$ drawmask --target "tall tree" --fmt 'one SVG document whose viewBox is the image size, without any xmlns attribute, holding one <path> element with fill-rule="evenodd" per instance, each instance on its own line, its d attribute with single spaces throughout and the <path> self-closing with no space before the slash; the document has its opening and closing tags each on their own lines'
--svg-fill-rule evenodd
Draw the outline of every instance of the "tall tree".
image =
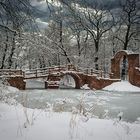
<svg viewBox="0 0 140 140">
<path fill-rule="evenodd" d="M 132 39 L 135 38 L 138 33 L 139 31 L 140 33 L 140 25 L 139 27 L 140 21 L 140 1 L 138 0 L 120 0 L 120 4 L 121 10 L 119 11 L 120 15 L 119 29 L 118 32 L 121 32 L 121 35 L 117 36 L 116 37 L 122 44 L 124 50 L 127 50 Z"/>
<path fill-rule="evenodd" d="M 47 0 L 48 8 L 50 9 L 50 14 L 52 21 L 53 19 L 53 25 L 55 25 L 51 27 L 55 28 L 54 31 L 57 31 L 56 36 L 58 37 L 54 42 L 58 49 L 58 64 L 60 64 L 60 54 L 64 56 L 66 59 L 67 63 L 71 63 L 71 61 L 67 51 L 66 45 L 64 45 L 64 34 L 63 32 L 66 28 L 65 27 L 66 11 L 64 9 L 63 5 L 58 1 L 57 1 L 58 3 L 56 4 L 60 6 L 57 6 L 57 7 L 51 4 L 51 5 L 51 9 L 49 4 Z"/>
<path fill-rule="evenodd" d="M 84 0 L 83 1 L 84 4 L 79 6 L 77 3 L 67 3 L 66 1 L 62 1 L 62 3 L 66 5 L 69 9 L 69 10 L 75 19 L 75 22 L 80 25 L 83 29 L 84 30 L 88 31 L 91 36 L 93 39 L 95 50 L 94 54 L 94 58 L 95 68 L 98 69 L 99 69 L 98 62 L 99 58 L 98 55 L 99 49 L 101 44 L 100 43 L 103 37 L 114 25 L 114 18 L 110 11 L 102 5 L 103 4 L 96 0 L 95 0 L 92 6 L 90 7 L 89 8 L 89 4 Z"/>
</svg>

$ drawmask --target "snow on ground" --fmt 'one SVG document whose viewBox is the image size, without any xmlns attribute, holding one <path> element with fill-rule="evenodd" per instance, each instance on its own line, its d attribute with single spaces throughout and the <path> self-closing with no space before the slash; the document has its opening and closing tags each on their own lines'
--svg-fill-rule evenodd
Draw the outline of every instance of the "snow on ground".
<svg viewBox="0 0 140 140">
<path fill-rule="evenodd" d="M 129 140 L 136 140 L 140 139 L 140 122 L 134 123 L 132 124 L 120 121 L 118 121 L 88 118 L 78 114 L 74 111 L 72 112 L 74 113 L 55 113 L 50 111 L 46 111 L 34 109 L 35 110 L 24 108 L 20 105 L 8 105 L 4 103 L 0 103 L 0 139 L 3 140 L 40 140 L 38 139 L 45 140 L 94 140 Z"/>
<path fill-rule="evenodd" d="M 3 140 L 40 140 L 38 139 L 45 140 L 99 140 L 136 140 L 140 139 L 140 121 L 138 118 L 137 122 L 132 123 L 116 120 L 99 119 L 90 117 L 90 115 L 86 114 L 84 115 L 80 114 L 76 108 L 73 108 L 72 112 L 66 113 L 68 112 L 53 112 L 51 108 L 46 109 L 42 110 L 36 109 L 32 109 L 26 108 L 21 105 L 16 103 L 16 101 L 11 103 L 9 98 L 9 101 L 5 103 L 4 101 L 0 100 L 0 139 Z M 2 89 L 2 93 L 6 91 Z"/>
<path fill-rule="evenodd" d="M 88 84 L 86 84 L 82 86 L 81 89 L 85 89 L 89 90 L 90 88 L 89 89 Z"/>
<path fill-rule="evenodd" d="M 5 95 L 10 93 L 14 93 L 19 91 L 17 88 L 13 87 L 0 84 L 0 95 Z"/>
<path fill-rule="evenodd" d="M 127 81 L 122 81 L 120 82 L 115 82 L 112 84 L 104 88 L 103 90 L 112 91 L 120 91 L 133 92 L 140 92 L 140 88 L 135 86 L 134 86 Z"/>
</svg>

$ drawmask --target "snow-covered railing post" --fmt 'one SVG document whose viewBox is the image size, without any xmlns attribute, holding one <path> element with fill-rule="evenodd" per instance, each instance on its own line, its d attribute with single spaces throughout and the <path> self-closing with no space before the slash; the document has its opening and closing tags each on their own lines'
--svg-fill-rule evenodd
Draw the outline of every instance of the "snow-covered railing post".
<svg viewBox="0 0 140 140">
<path fill-rule="evenodd" d="M 85 73 L 88 74 L 88 69 L 85 69 Z"/>
<path fill-rule="evenodd" d="M 26 72 L 22 71 L 22 74 L 25 79 L 25 73 Z"/>
<path fill-rule="evenodd" d="M 35 73 L 36 79 L 37 77 L 37 70 L 36 68 Z"/>
<path fill-rule="evenodd" d="M 20 75 L 24 76 L 23 75 L 23 71 L 21 70 L 20 70 Z"/>
<path fill-rule="evenodd" d="M 59 73 L 61 70 L 61 66 L 59 64 L 58 69 Z"/>
<path fill-rule="evenodd" d="M 103 72 L 101 68 L 100 73 L 100 77 L 102 77 L 103 76 Z"/>
<path fill-rule="evenodd" d="M 91 74 L 92 76 L 93 74 L 93 69 L 90 70 Z"/>
<path fill-rule="evenodd" d="M 68 64 L 67 67 L 68 70 L 72 69 L 71 68 L 71 64 Z"/>
</svg>

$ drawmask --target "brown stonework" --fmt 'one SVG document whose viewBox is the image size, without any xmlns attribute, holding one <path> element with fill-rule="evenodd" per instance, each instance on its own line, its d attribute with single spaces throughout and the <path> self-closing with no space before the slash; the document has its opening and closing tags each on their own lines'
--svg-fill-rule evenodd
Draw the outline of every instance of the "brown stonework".
<svg viewBox="0 0 140 140">
<path fill-rule="evenodd" d="M 134 71 L 134 75 L 133 82 L 131 81 L 132 84 L 136 86 L 140 87 L 140 70 L 139 69 L 135 69 Z"/>
<path fill-rule="evenodd" d="M 99 90 L 113 83 L 113 82 L 117 82 L 120 80 L 110 79 L 100 78 L 98 79 L 97 77 L 93 76 L 88 76 L 87 80 L 88 78 L 88 84 L 90 88 L 91 89 L 95 89 Z"/>
<path fill-rule="evenodd" d="M 125 56 L 128 61 L 128 77 L 129 77 L 128 81 L 132 84 L 140 87 L 140 70 L 138 69 L 139 67 L 139 54 L 135 54 L 131 52 L 127 51 L 118 51 L 115 56 L 111 60 L 111 70 L 110 79 L 100 78 L 99 78 L 96 76 L 85 74 L 79 72 L 73 71 L 75 72 L 67 72 L 63 73 L 63 71 L 60 75 L 58 80 L 54 75 L 54 77 L 52 76 L 54 79 L 55 81 L 55 77 L 58 81 L 60 79 L 65 75 L 67 74 L 72 76 L 75 81 L 76 85 L 75 89 L 76 88 L 78 88 L 78 89 L 84 85 L 84 84 L 88 84 L 88 86 L 92 89 L 101 89 L 113 83 L 121 80 L 120 69 L 120 64 L 124 56 Z M 51 79 L 53 78 L 48 78 Z"/>
<path fill-rule="evenodd" d="M 89 75 L 83 74 L 81 74 L 79 75 L 82 80 L 82 82 L 81 86 L 84 86 L 82 85 L 87 84 L 88 85 L 90 89 L 95 89 L 99 90 L 105 87 L 106 86 L 107 86 L 113 83 L 114 82 L 116 82 L 120 80 L 111 79 L 99 78 L 96 76 Z"/>
<path fill-rule="evenodd" d="M 104 88 L 104 87 L 109 85 L 113 83 L 114 82 L 120 81 L 118 80 L 111 79 L 107 79 L 101 78 L 99 79 L 95 76 L 85 74 L 77 72 L 64 72 L 66 73 L 61 73 L 61 76 L 59 76 L 59 80 L 56 75 L 56 80 L 54 75 L 50 75 L 48 79 L 48 81 L 55 81 L 53 82 L 60 80 L 61 80 L 61 79 L 64 75 L 68 75 L 72 76 L 75 81 L 76 87 L 74 88 L 79 89 L 85 84 L 86 84 L 90 87 L 88 88 L 95 89 L 99 90 L 103 88 Z M 48 83 L 46 83 L 46 87 L 51 88 L 56 88 L 56 85 L 52 86 L 51 84 L 49 87 Z"/>
<path fill-rule="evenodd" d="M 11 86 L 15 87 L 21 90 L 25 90 L 26 81 L 25 83 L 24 81 L 24 77 L 11 77 L 7 79 L 7 80 L 10 85 Z"/>
<path fill-rule="evenodd" d="M 88 74 L 88 70 L 87 73 L 80 72 L 79 70 L 76 70 L 75 66 L 71 65 L 71 64 L 66 67 L 61 67 L 49 68 L 48 77 L 47 75 L 43 75 L 43 78 L 47 78 L 47 80 L 45 83 L 45 88 L 59 88 L 59 81 L 66 75 L 70 75 L 75 81 L 75 87 L 76 89 L 80 89 L 83 85 L 87 84 L 91 89 L 101 89 L 113 83 L 121 80 L 120 68 L 120 64 L 121 62 L 125 55 L 125 57 L 128 61 L 128 81 L 132 84 L 136 86 L 140 87 L 140 78 L 139 59 L 139 54 L 135 54 L 131 52 L 131 53 L 127 51 L 120 51 L 116 53 L 116 55 L 111 60 L 111 70 L 110 79 L 102 78 L 101 74 L 100 77 L 94 76 L 95 73 L 91 74 L 92 73 Z M 24 81 L 24 79 L 28 79 L 26 78 L 22 71 L 19 71 L 18 75 L 19 74 L 24 76 L 9 77 L 8 81 L 10 85 L 18 88 L 23 90 L 24 89 L 26 84 Z M 31 77 L 31 79 L 34 78 L 41 78 L 39 77 Z"/>
<path fill-rule="evenodd" d="M 123 57 L 125 56 L 128 60 L 128 77 L 129 77 L 128 81 L 132 84 L 136 86 L 140 87 L 140 71 L 137 69 L 135 68 L 139 68 L 139 54 L 136 54 L 132 52 L 126 51 L 121 51 L 117 52 L 115 56 L 113 56 L 115 57 L 111 59 L 111 70 L 112 74 L 111 78 L 114 79 L 121 79 L 120 76 L 120 63 Z"/>
<path fill-rule="evenodd" d="M 53 74 L 49 75 L 47 80 L 48 82 L 44 85 L 48 85 L 44 87 L 53 88 L 54 88 L 58 87 L 56 82 L 54 81 L 59 81 L 64 77 L 62 76 L 69 75 L 75 80 L 75 83 L 76 87 L 74 88 L 79 89 L 81 89 L 79 88 L 83 85 L 81 77 L 76 73 L 74 72 L 67 72 L 65 73 L 61 72 L 60 74 L 56 75 Z M 54 85 L 48 83 L 51 82 L 49 81 L 54 82 Z"/>
</svg>

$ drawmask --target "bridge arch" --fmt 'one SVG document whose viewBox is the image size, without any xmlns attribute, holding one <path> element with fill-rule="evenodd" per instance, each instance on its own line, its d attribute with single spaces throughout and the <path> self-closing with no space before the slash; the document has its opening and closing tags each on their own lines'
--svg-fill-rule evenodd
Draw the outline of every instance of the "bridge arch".
<svg viewBox="0 0 140 140">
<path fill-rule="evenodd" d="M 115 61 L 116 59 L 116 67 L 118 67 L 118 71 L 120 79 L 123 80 L 128 80 L 128 75 L 129 77 L 128 73 L 129 61 L 128 59 L 129 55 L 127 51 L 119 51 L 121 52 L 117 52 L 115 56 L 114 57 Z"/>
<path fill-rule="evenodd" d="M 119 79 L 121 79 L 123 75 L 123 70 L 125 71 L 124 73 L 127 73 L 129 79 L 127 80 L 133 79 L 130 77 L 132 77 L 134 69 L 136 68 L 134 67 L 138 67 L 139 63 L 139 55 L 134 53 L 130 51 L 124 50 L 117 52 L 113 58 L 111 60 L 111 73 L 114 75 L 110 78 Z M 124 69 L 123 67 L 124 64 Z M 123 80 L 125 80 L 124 78 Z"/>
<path fill-rule="evenodd" d="M 64 76 L 68 76 L 67 75 L 72 77 L 74 79 L 75 83 L 75 87 L 76 89 L 80 89 L 80 88 L 82 85 L 82 78 L 81 80 L 80 75 L 79 77 L 76 73 L 72 72 L 67 72 L 65 73 L 61 73 L 62 75 L 60 81 Z"/>
</svg>

